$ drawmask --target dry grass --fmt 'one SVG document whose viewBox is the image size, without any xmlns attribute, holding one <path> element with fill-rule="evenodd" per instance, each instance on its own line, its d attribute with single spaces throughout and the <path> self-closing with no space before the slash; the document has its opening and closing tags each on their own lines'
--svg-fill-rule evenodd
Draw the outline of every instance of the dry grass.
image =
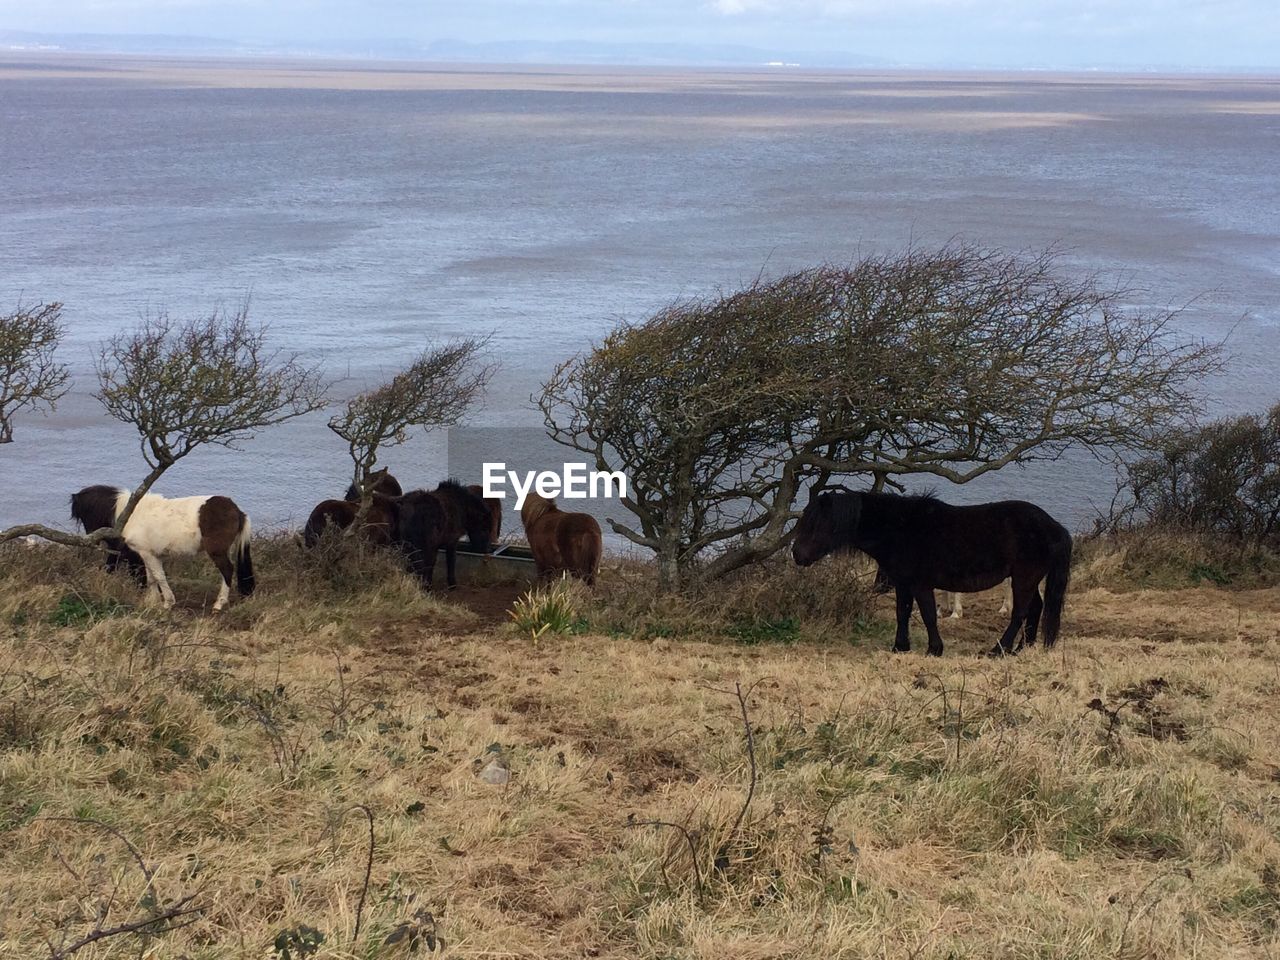
<svg viewBox="0 0 1280 960">
<path fill-rule="evenodd" d="M 1118 587 L 1130 586 L 1174 589 L 1208 583 L 1226 587 L 1251 589 L 1276 583 L 1280 578 L 1280 556 L 1267 549 L 1217 538 L 1201 533 L 1146 527 L 1077 541 L 1074 577 L 1077 583 Z"/>
<path fill-rule="evenodd" d="M 651 565 L 636 561 L 611 563 L 607 572 L 608 588 L 599 590 L 591 620 L 600 629 L 614 634 L 644 638 L 707 637 L 722 636 L 743 643 L 807 639 L 826 643 L 837 637 L 855 642 L 870 635 L 882 635 L 884 626 L 869 619 L 874 568 L 852 557 L 834 556 L 813 568 L 801 569 L 781 555 L 761 565 L 741 571 L 711 585 L 675 597 L 658 593 L 656 572 Z"/>
<path fill-rule="evenodd" d="M 1105 590 L 1084 578 L 1069 603 L 1061 647 L 1000 662 L 979 658 L 997 628 L 995 593 L 968 604 L 966 620 L 943 624 L 949 650 L 942 661 L 888 653 L 886 599 L 814 587 L 814 581 L 747 577 L 720 592 L 667 607 L 646 597 L 643 570 L 613 567 L 603 575 L 583 633 L 530 637 L 448 600 L 424 596 L 392 566 L 347 583 L 283 542 L 256 545 L 261 593 L 218 617 L 135 607 L 136 591 L 65 550 L 0 552 L 0 957 L 37 958 L 89 931 L 109 903 L 108 926 L 193 893 L 202 911 L 191 925 L 166 933 L 103 939 L 75 957 L 272 958 L 278 934 L 321 931 L 317 957 L 372 958 L 432 955 L 454 957 L 833 958 L 1270 957 L 1280 949 L 1280 590 Z M 175 576 L 178 594 L 196 608 L 212 590 L 212 569 L 196 564 Z M 355 937 L 370 831 L 359 803 L 373 813 L 375 846 L 369 888 Z M 130 840 L 154 873 L 151 889 L 124 843 L 100 826 L 58 818 L 102 821 Z M 491 785 L 476 775 L 496 760 L 511 779 Z M 835 625 L 851 596 L 862 626 Z M 822 564 L 812 569 L 837 587 L 847 573 Z M 751 752 L 734 684 L 745 688 Z M 759 778 L 746 811 L 752 753 Z"/>
</svg>

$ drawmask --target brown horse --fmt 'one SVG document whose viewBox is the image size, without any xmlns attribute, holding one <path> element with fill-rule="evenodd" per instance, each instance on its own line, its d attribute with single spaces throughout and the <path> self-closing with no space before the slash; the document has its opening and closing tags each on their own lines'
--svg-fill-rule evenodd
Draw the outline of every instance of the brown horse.
<svg viewBox="0 0 1280 960">
<path fill-rule="evenodd" d="M 390 474 L 387 467 L 368 473 L 364 481 L 365 488 L 388 497 L 400 497 L 403 492 L 401 485 L 394 476 Z M 360 502 L 361 496 L 357 485 L 354 481 L 347 489 L 344 499 L 353 502 Z"/>
<path fill-rule="evenodd" d="M 328 529 L 345 530 L 355 522 L 360 506 L 358 501 L 330 499 L 322 502 L 315 507 L 309 516 L 303 531 L 304 544 L 308 547 L 314 547 Z M 373 501 L 362 522 L 362 533 L 372 543 L 383 546 L 393 544 L 395 537 L 395 499 L 375 493 Z"/>
<path fill-rule="evenodd" d="M 394 511 L 389 499 L 401 496 L 401 486 L 386 467 L 366 475 L 364 486 L 373 491 L 373 503 L 363 519 L 362 530 L 368 540 L 377 545 L 390 545 L 393 541 Z M 327 529 L 347 530 L 355 521 L 361 501 L 360 490 L 354 482 L 348 487 L 344 500 L 324 500 L 312 510 L 304 527 L 303 540 L 306 547 L 314 547 Z"/>
<path fill-rule="evenodd" d="M 602 553 L 602 535 L 600 526 L 593 516 L 585 513 L 567 513 L 560 510 L 554 501 L 529 492 L 521 509 L 521 517 L 539 577 L 544 579 L 568 572 L 590 585 L 594 584 Z"/>
</svg>

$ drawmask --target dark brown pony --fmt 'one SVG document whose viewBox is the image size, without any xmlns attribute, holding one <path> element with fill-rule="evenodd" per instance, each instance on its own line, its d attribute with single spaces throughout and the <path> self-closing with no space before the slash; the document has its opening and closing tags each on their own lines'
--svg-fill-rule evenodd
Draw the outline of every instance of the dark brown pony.
<svg viewBox="0 0 1280 960">
<path fill-rule="evenodd" d="M 387 468 L 371 472 L 365 479 L 365 486 L 372 489 L 374 501 L 363 519 L 362 530 L 367 540 L 378 545 L 390 545 L 393 541 L 393 509 L 387 498 L 399 497 L 402 492 L 400 485 Z M 313 547 L 328 529 L 345 530 L 354 523 L 360 506 L 360 492 L 355 482 L 348 487 L 344 500 L 324 500 L 312 510 L 304 527 L 303 540 L 306 547 Z"/>
<path fill-rule="evenodd" d="M 379 493 L 388 497 L 398 497 L 402 495 L 403 491 L 400 484 L 394 476 L 390 474 L 388 468 L 383 468 L 369 473 L 364 482 L 366 489 L 371 488 L 374 493 Z M 344 499 L 353 502 L 359 502 L 361 498 L 360 491 L 354 481 L 347 489 Z"/>
<path fill-rule="evenodd" d="M 484 498 L 483 493 L 483 486 L 474 484 L 467 486 L 467 490 L 484 500 L 490 511 L 492 519 L 489 538 L 490 548 L 497 544 L 501 534 L 502 510 L 503 501 L 496 498 Z M 472 548 L 476 549 L 475 544 L 471 543 Z"/>
<path fill-rule="evenodd" d="M 879 574 L 895 588 L 897 605 L 896 651 L 910 650 L 908 627 L 913 604 L 918 604 L 929 637 L 928 654 L 941 655 L 944 647 L 936 623 L 935 587 L 963 593 L 993 588 L 1009 577 L 1012 581 L 1011 620 L 991 654 L 1013 654 L 1016 635 L 1025 624 L 1025 644 L 1034 644 L 1042 616 L 1046 648 L 1057 640 L 1070 569 L 1072 541 L 1069 531 L 1038 506 L 1024 501 L 1005 501 L 972 506 L 951 506 L 931 496 L 843 492 L 823 492 L 811 498 L 796 528 L 792 553 L 797 565 L 806 566 L 835 551 L 859 549 L 878 562 Z M 1045 583 L 1043 599 L 1038 587 Z"/>
<path fill-rule="evenodd" d="M 432 576 L 439 550 L 445 550 L 447 583 L 450 588 L 456 587 L 456 552 L 458 541 L 467 536 L 476 551 L 487 553 L 491 548 L 490 535 L 493 523 L 492 511 L 485 499 L 454 480 L 445 480 L 433 491 L 413 491 L 393 500 L 397 514 L 394 532 L 394 539 L 406 553 L 411 567 L 426 589 L 432 585 Z"/>
<path fill-rule="evenodd" d="M 114 527 L 119 488 L 107 485 L 92 485 L 72 494 L 70 500 L 71 518 L 79 524 L 87 535 L 103 528 Z M 105 565 L 108 572 L 114 572 L 122 563 L 139 586 L 145 587 L 147 582 L 144 562 L 139 554 L 118 538 L 112 537 L 103 541 L 106 553 Z"/>
<path fill-rule="evenodd" d="M 303 531 L 304 544 L 308 547 L 314 547 L 328 529 L 345 530 L 355 522 L 360 506 L 359 501 L 339 500 L 326 500 L 317 505 L 310 514 Z M 383 546 L 392 544 L 395 539 L 395 499 L 374 493 L 373 501 L 362 522 L 362 533 L 372 543 Z"/>
<path fill-rule="evenodd" d="M 602 554 L 602 535 L 600 526 L 593 516 L 585 513 L 567 513 L 560 510 L 554 501 L 529 492 L 521 509 L 521 518 L 539 577 L 545 579 L 567 572 L 590 585 L 594 584 Z"/>
</svg>

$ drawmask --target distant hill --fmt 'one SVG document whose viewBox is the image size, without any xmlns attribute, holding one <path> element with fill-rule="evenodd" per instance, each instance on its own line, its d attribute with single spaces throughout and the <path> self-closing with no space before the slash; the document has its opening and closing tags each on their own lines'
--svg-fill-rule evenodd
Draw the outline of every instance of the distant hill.
<svg viewBox="0 0 1280 960">
<path fill-rule="evenodd" d="M 746 46 L 675 43 L 612 43 L 576 40 L 556 41 L 494 41 L 475 43 L 448 38 L 428 43 L 388 40 L 313 43 L 275 42 L 194 36 L 147 34 L 63 34 L 0 30 L 0 51 L 55 51 L 103 53 L 223 56 L 298 56 L 492 63 L 708 66 L 782 65 L 812 67 L 889 67 L 891 62 L 853 52 L 776 50 Z"/>
</svg>

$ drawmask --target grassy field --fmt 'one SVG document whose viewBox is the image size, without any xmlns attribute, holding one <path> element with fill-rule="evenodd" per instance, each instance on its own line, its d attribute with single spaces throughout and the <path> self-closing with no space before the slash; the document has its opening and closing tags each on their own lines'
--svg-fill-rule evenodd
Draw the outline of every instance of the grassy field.
<svg viewBox="0 0 1280 960">
<path fill-rule="evenodd" d="M 944 622 L 945 658 L 889 654 L 890 603 L 849 588 L 850 568 L 820 564 L 805 581 L 793 570 L 676 604 L 647 596 L 645 570 L 619 565 L 604 571 L 595 598 L 572 594 L 564 633 L 519 631 L 506 614 L 518 591 L 501 586 L 430 598 L 381 560 L 368 560 L 354 586 L 280 542 L 259 547 L 260 593 L 213 618 L 197 608 L 212 597 L 212 567 L 178 567 L 175 587 L 188 608 L 169 612 L 138 606 L 136 590 L 67 550 L 10 548 L 0 554 L 0 958 L 55 957 L 98 929 L 141 928 L 87 944 L 75 957 L 221 958 L 228 957 L 1007 958 L 1274 957 L 1280 945 L 1280 589 L 1224 589 L 1210 578 L 1161 591 L 1118 579 L 1125 562 L 1091 553 L 1070 596 L 1061 645 L 1001 662 L 979 657 L 997 633 L 997 594 L 972 599 L 965 620 Z"/>
</svg>

